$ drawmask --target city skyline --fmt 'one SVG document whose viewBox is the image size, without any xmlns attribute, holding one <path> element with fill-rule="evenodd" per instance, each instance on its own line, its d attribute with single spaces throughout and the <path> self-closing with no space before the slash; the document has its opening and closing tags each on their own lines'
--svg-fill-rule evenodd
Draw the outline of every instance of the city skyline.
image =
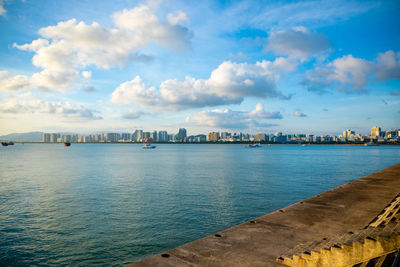
<svg viewBox="0 0 400 267">
<path fill-rule="evenodd" d="M 363 134 L 369 133 L 372 125 L 379 125 L 384 129 L 399 129 L 400 123 L 400 6 L 397 1 L 305 1 L 301 2 L 219 1 L 203 1 L 194 7 L 185 1 L 97 1 L 95 9 L 90 1 L 36 1 L 0 1 L 0 57 L 0 135 L 29 131 L 94 133 L 107 129 L 111 132 L 125 132 L 140 128 L 173 131 L 180 127 L 189 128 L 192 135 L 215 131 L 261 133 L 306 133 L 338 135 L 344 129 L 351 129 Z"/>
<path fill-rule="evenodd" d="M 228 143 L 237 142 L 261 142 L 284 143 L 342 143 L 353 142 L 357 143 L 378 142 L 400 143 L 400 129 L 383 130 L 378 126 L 372 126 L 369 134 L 361 134 L 349 129 L 345 130 L 339 135 L 320 135 L 300 133 L 287 133 L 277 132 L 273 134 L 265 133 L 260 133 L 254 134 L 243 132 L 210 132 L 205 134 L 189 135 L 185 128 L 179 128 L 178 133 L 169 133 L 164 130 L 143 131 L 142 129 L 136 129 L 133 133 L 125 132 L 121 133 L 105 132 L 83 135 L 72 133 L 42 133 L 42 143 L 61 143 L 65 142 L 86 143 L 117 143 L 121 142 L 126 143 L 132 142 L 136 143 L 149 142 L 180 142 L 191 143 L 222 142 Z"/>
</svg>

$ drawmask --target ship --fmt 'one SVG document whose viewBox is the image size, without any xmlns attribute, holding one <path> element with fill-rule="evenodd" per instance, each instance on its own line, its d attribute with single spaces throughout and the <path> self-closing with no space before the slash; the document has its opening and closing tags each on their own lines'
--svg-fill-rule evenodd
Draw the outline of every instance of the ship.
<svg viewBox="0 0 400 267">
<path fill-rule="evenodd" d="M 145 144 L 145 146 L 144 144 L 142 148 L 145 149 L 153 149 L 157 147 L 154 145 L 152 145 L 148 143 Z"/>
<path fill-rule="evenodd" d="M 245 147 L 250 148 L 257 148 L 262 146 L 259 144 L 249 144 Z"/>
<path fill-rule="evenodd" d="M 65 141 L 64 146 L 71 146 L 71 143 L 70 142 L 66 142 Z"/>
<path fill-rule="evenodd" d="M 364 146 L 378 146 L 378 144 L 370 142 L 371 143 L 364 143 Z"/>
</svg>

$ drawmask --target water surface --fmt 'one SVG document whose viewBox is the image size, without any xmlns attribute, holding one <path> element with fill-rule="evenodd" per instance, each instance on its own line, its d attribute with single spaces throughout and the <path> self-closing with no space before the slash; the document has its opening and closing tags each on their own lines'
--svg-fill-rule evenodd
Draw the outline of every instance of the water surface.
<svg viewBox="0 0 400 267">
<path fill-rule="evenodd" d="M 249 149 L 243 145 L 169 144 L 159 145 L 153 150 L 143 150 L 140 145 L 128 144 L 72 144 L 71 148 L 59 144 L 18 144 L 0 148 L 0 265 L 49 265 L 98 266 L 123 265 L 197 239 L 270 212 L 400 162 L 400 146 L 383 146 L 373 147 L 338 145 L 275 145 Z"/>
</svg>

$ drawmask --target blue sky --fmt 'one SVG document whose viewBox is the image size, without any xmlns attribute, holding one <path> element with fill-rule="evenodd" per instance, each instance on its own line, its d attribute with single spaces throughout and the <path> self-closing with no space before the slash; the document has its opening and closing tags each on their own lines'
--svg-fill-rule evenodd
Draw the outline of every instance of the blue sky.
<svg viewBox="0 0 400 267">
<path fill-rule="evenodd" d="M 360 133 L 368 133 L 371 126 L 378 125 L 387 130 L 400 127 L 400 4 L 396 1 L 201 1 L 195 3 L 188 1 L 71 1 L 0 0 L 0 134 L 31 131 L 92 133 L 101 131 L 166 130 L 176 132 L 179 127 L 187 127 L 189 135 L 211 131 L 275 132 L 329 134 L 337 134 L 348 128 Z"/>
</svg>

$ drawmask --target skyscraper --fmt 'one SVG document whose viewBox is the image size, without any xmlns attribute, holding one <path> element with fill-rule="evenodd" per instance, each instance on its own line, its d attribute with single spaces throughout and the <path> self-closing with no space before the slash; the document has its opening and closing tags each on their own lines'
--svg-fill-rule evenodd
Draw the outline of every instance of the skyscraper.
<svg viewBox="0 0 400 267">
<path fill-rule="evenodd" d="M 158 141 L 161 142 L 167 142 L 168 140 L 168 135 L 167 131 L 159 131 L 158 136 Z"/>
<path fill-rule="evenodd" d="M 135 130 L 135 131 L 132 135 L 132 136 L 131 140 L 135 142 L 140 142 L 143 137 L 143 130 Z"/>
<path fill-rule="evenodd" d="M 43 133 L 42 142 L 46 143 L 50 142 L 50 134 L 48 133 Z"/>
<path fill-rule="evenodd" d="M 219 133 L 217 132 L 210 132 L 207 137 L 207 141 L 212 142 L 217 142 L 219 139 Z"/>
<path fill-rule="evenodd" d="M 375 126 L 371 128 L 371 137 L 379 137 L 381 134 L 381 128 L 377 126 Z"/>
<path fill-rule="evenodd" d="M 159 140 L 158 139 L 157 131 L 153 131 L 150 135 L 150 137 L 151 141 L 155 142 Z"/>
<path fill-rule="evenodd" d="M 183 138 L 186 138 L 187 134 L 187 133 L 185 128 L 179 128 L 178 134 L 176 134 L 176 139 L 180 141 L 185 139 Z"/>
</svg>

